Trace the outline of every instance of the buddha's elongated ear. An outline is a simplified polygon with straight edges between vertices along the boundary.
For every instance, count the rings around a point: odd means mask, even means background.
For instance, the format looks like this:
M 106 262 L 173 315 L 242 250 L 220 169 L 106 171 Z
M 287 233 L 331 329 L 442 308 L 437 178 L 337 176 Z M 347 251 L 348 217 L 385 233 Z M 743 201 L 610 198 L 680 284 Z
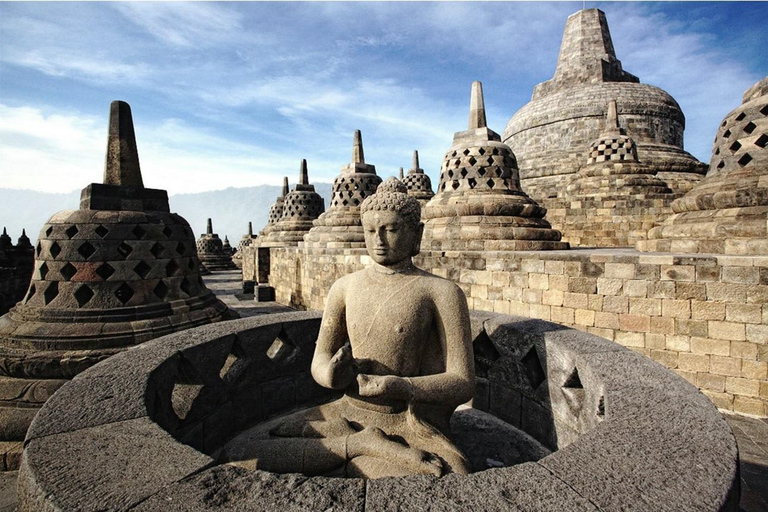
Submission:
M 411 256 L 415 256 L 419 254 L 422 239 L 424 230 L 424 223 L 419 222 L 416 228 L 416 237 L 414 242 L 414 246 L 411 252 Z

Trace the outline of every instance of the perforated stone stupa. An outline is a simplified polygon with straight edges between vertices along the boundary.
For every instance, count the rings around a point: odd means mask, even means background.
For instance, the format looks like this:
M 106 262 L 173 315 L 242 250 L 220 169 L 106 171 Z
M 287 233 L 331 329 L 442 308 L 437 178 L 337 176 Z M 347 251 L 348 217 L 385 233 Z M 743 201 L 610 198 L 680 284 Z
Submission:
M 307 163 L 306 159 L 302 159 L 300 166 L 300 173 L 299 180 L 294 189 L 283 197 L 281 217 L 271 225 L 267 234 L 263 235 L 259 241 L 260 247 L 295 245 L 302 241 L 304 236 L 313 227 L 313 222 L 325 211 L 324 202 L 321 196 L 315 192 L 314 185 L 309 184 Z
M 196 243 L 197 253 L 202 264 L 210 271 L 227 270 L 235 269 L 236 267 L 232 260 L 231 246 L 227 249 L 217 234 L 213 232 L 212 219 L 208 217 L 207 222 L 207 228 L 206 233 L 202 234 Z
M 207 289 L 199 275 L 193 234 L 187 222 L 179 215 L 170 213 L 166 191 L 145 188 L 142 182 L 130 108 L 127 103 L 116 101 L 111 104 L 104 184 L 90 184 L 82 191 L 80 209 L 57 212 L 43 225 L 35 250 L 34 272 L 25 298 L 0 319 L 0 441 L 22 441 L 31 419 L 45 400 L 73 376 L 107 357 L 128 347 L 162 335 L 195 326 L 230 318 L 229 309 Z
M 242 264 L 243 252 L 244 248 L 252 245 L 257 238 L 253 233 L 252 222 L 248 222 L 248 230 L 247 234 L 243 235 L 232 258 L 234 263 L 238 268 L 242 268 Z
M 360 217 L 360 206 L 365 198 L 375 193 L 376 189 L 382 180 L 376 173 L 375 166 L 365 162 L 361 133 L 358 129 L 354 135 L 352 162 L 341 168 L 341 172 L 335 179 L 332 188 L 332 196 L 328 210 L 322 214 L 314 221 L 312 229 L 304 236 L 304 244 L 309 247 L 352 248 L 365 248 L 363 230 Z
M 428 175 L 420 168 L 418 151 L 414 149 L 413 156 L 413 162 L 412 167 L 404 178 L 402 175 L 402 167 L 400 170 L 400 179 L 406 186 L 408 191 L 408 195 L 417 199 L 423 206 L 435 195 L 432 189 L 431 181 Z
M 706 173 L 706 167 L 683 149 L 684 116 L 678 104 L 669 94 L 657 87 L 640 83 L 637 77 L 623 70 L 621 62 L 616 58 L 605 14 L 597 9 L 586 9 L 571 15 L 566 23 L 554 78 L 535 86 L 531 101 L 513 115 L 504 132 L 503 139 L 514 151 L 518 159 L 522 188 L 536 200 L 557 196 L 558 190 L 564 187 L 571 175 L 578 171 L 587 160 L 590 142 L 599 137 L 609 100 L 615 100 L 624 125 L 631 134 L 636 144 L 639 160 L 652 167 L 674 192 L 685 193 Z
M 673 194 L 665 182 L 655 175 L 655 169 L 639 161 L 635 142 L 619 124 L 615 101 L 610 101 L 604 130 L 600 137 L 591 144 L 587 165 L 574 175 L 565 189 L 559 192 L 560 201 L 549 201 L 547 219 L 563 233 L 563 239 L 578 246 L 605 247 L 634 247 L 636 240 L 645 239 L 648 230 L 668 217 L 672 212 L 670 204 L 678 195 Z
M 266 225 L 259 234 L 262 237 L 272 231 L 273 225 L 279 221 L 282 216 L 285 197 L 289 192 L 289 188 L 288 177 L 283 177 L 283 185 L 281 195 L 276 198 L 275 202 L 270 207 L 268 215 L 268 220 Z
M 437 194 L 424 207 L 422 217 L 425 221 L 425 226 L 423 247 L 427 250 L 537 250 L 568 249 L 568 244 L 560 241 L 562 235 L 544 219 L 547 210 L 541 207 L 521 190 L 515 156 L 510 148 L 500 141 L 499 135 L 487 128 L 481 82 L 473 82 L 472 87 L 469 128 L 454 135 L 453 144 L 444 157 Z
M 709 171 L 705 179 L 684 196 L 672 202 L 673 215 L 662 225 L 651 230 L 647 242 L 638 242 L 638 249 L 682 253 L 706 253 L 768 256 L 768 76 L 758 82 L 744 93 L 742 104 L 727 115 L 721 124 L 714 141 Z

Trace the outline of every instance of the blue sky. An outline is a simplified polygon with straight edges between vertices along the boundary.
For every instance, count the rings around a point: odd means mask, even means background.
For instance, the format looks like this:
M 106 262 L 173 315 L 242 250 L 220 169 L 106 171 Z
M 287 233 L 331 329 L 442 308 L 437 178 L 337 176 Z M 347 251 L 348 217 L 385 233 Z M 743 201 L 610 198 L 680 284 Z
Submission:
M 422 166 L 436 183 L 443 154 L 450 145 L 453 132 L 466 128 L 471 81 L 483 81 L 489 126 L 501 134 L 511 115 L 528 101 L 534 85 L 553 76 L 565 19 L 583 6 L 581 2 L 545 2 L 412 2 L 110 3 L 0 3 L 0 168 L 2 186 L 63 193 L 102 179 L 109 101 L 127 100 L 132 107 L 145 185 L 175 193 L 279 183 L 285 174 L 295 183 L 300 159 L 308 158 L 311 181 L 331 182 L 350 157 L 353 130 L 361 129 L 367 158 L 384 178 L 410 166 L 412 149 L 419 149 Z M 742 92 L 768 72 L 768 3 L 706 2 L 586 2 L 606 12 L 617 55 L 626 70 L 674 95 L 687 117 L 685 148 L 703 161 L 708 161 L 718 122 L 740 103 Z

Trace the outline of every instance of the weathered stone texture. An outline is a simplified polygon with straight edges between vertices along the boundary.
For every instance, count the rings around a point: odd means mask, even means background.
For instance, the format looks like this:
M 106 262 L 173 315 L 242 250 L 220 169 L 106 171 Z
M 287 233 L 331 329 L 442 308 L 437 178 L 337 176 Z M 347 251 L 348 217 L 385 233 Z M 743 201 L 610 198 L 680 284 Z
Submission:
M 302 241 L 304 236 L 312 228 L 314 220 L 318 218 L 324 211 L 324 202 L 321 196 L 315 192 L 314 186 L 309 183 L 307 164 L 307 160 L 301 160 L 299 181 L 292 191 L 282 197 L 282 209 L 280 217 L 276 221 L 271 222 L 258 241 L 258 245 L 264 247 L 295 245 Z
M 566 23 L 556 71 L 553 79 L 535 86 L 531 101 L 513 115 L 504 131 L 503 140 L 517 155 L 522 188 L 537 201 L 556 196 L 570 175 L 578 171 L 587 162 L 589 143 L 599 136 L 608 101 L 616 99 L 623 126 L 636 141 L 639 159 L 654 168 L 657 174 L 675 193 L 685 193 L 706 173 L 706 166 L 683 150 L 684 116 L 677 103 L 669 94 L 656 87 L 639 83 L 638 78 L 624 71 L 614 51 L 604 13 L 597 9 L 586 9 L 573 14 Z
M 365 198 L 375 193 L 376 189 L 382 180 L 376 173 L 375 166 L 365 162 L 361 132 L 357 130 L 354 135 L 352 161 L 343 167 L 334 181 L 329 209 L 313 221 L 313 228 L 304 236 L 304 243 L 313 247 L 342 248 L 364 248 L 364 238 L 360 215 L 360 206 Z
M 470 308 L 549 320 L 595 334 L 626 346 L 674 370 L 707 393 L 716 392 L 701 384 L 718 378 L 733 377 L 750 381 L 748 386 L 732 384 L 729 390 L 718 391 L 716 404 L 723 409 L 768 416 L 768 281 L 768 258 L 746 256 L 681 256 L 669 254 L 645 254 L 629 249 L 614 250 L 597 249 L 547 252 L 498 252 L 424 251 L 414 260 L 418 266 L 457 283 L 466 293 Z M 305 249 L 278 249 L 272 261 L 270 283 L 276 289 L 278 301 L 299 308 L 322 310 L 327 292 L 333 282 L 341 276 L 365 267 L 369 258 L 361 251 L 340 251 L 320 255 Z
M 709 171 L 706 177 L 684 196 L 672 202 L 673 215 L 664 223 L 648 232 L 648 241 L 637 243 L 640 250 L 669 252 L 768 255 L 768 76 L 745 92 L 742 105 L 728 114 L 722 122 L 715 138 Z
M 560 241 L 561 233 L 553 228 L 544 218 L 546 211 L 521 190 L 515 156 L 507 145 L 501 143 L 499 135 L 486 127 L 482 84 L 474 81 L 472 88 L 469 129 L 454 134 L 453 144 L 444 157 L 437 194 L 423 207 L 424 232 L 423 247 L 429 250 L 541 250 L 566 249 L 569 245 Z
M 321 318 L 316 314 L 298 313 L 269 315 L 204 327 L 144 344 L 131 354 L 121 354 L 80 376 L 52 399 L 35 422 L 28 438 L 19 479 L 19 510 L 310 510 L 454 510 L 585 511 L 633 508 L 649 509 L 738 511 L 738 451 L 729 426 L 711 403 L 681 378 L 622 347 L 589 334 L 542 321 L 474 311 L 470 325 L 477 375 L 473 405 L 475 413 L 491 417 L 508 432 L 519 431 L 540 447 L 537 461 L 442 477 L 414 476 L 369 480 L 283 475 L 215 464 L 210 455 L 233 434 L 267 418 L 334 398 L 306 379 Z M 114 388 L 108 411 L 103 407 L 104 393 L 85 382 L 94 378 L 131 383 L 125 390 Z M 271 359 L 268 348 L 278 340 L 289 340 L 294 356 L 288 359 Z M 65 414 L 72 399 L 81 405 L 81 417 Z
M 0 315 L 4 314 L 15 304 L 22 299 L 28 288 L 34 266 L 34 249 L 24 229 L 15 246 L 4 227 L 3 232 L 0 236 Z
M 4 441 L 22 441 L 33 416 L 46 400 L 70 378 L 115 353 L 158 336 L 229 318 L 229 309 L 207 289 L 202 281 L 192 232 L 187 222 L 177 214 L 170 213 L 166 191 L 143 188 L 135 148 L 133 131 L 128 104 L 114 101 L 111 108 L 109 140 L 104 184 L 92 184 L 83 190 L 80 209 L 55 213 L 43 226 L 34 249 L 34 268 L 27 293 L 19 303 L 0 319 L 0 439 Z
M 232 258 L 232 253 L 231 248 L 226 248 L 224 244 L 217 234 L 213 232 L 212 221 L 209 217 L 207 221 L 207 229 L 206 233 L 202 234 L 196 243 L 197 255 L 200 261 L 209 271 L 228 270 L 236 268 Z

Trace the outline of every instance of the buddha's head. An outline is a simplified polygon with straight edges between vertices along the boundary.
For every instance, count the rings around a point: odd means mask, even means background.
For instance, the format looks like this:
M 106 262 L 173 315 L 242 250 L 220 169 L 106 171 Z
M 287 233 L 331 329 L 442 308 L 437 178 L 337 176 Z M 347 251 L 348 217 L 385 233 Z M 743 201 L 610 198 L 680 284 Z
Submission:
M 417 200 L 407 195 L 407 187 L 393 176 L 379 185 L 375 194 L 365 199 L 361 206 L 362 222 L 368 254 L 377 263 L 384 266 L 393 266 L 406 260 L 419 253 L 424 224 L 420 221 L 421 207 Z

